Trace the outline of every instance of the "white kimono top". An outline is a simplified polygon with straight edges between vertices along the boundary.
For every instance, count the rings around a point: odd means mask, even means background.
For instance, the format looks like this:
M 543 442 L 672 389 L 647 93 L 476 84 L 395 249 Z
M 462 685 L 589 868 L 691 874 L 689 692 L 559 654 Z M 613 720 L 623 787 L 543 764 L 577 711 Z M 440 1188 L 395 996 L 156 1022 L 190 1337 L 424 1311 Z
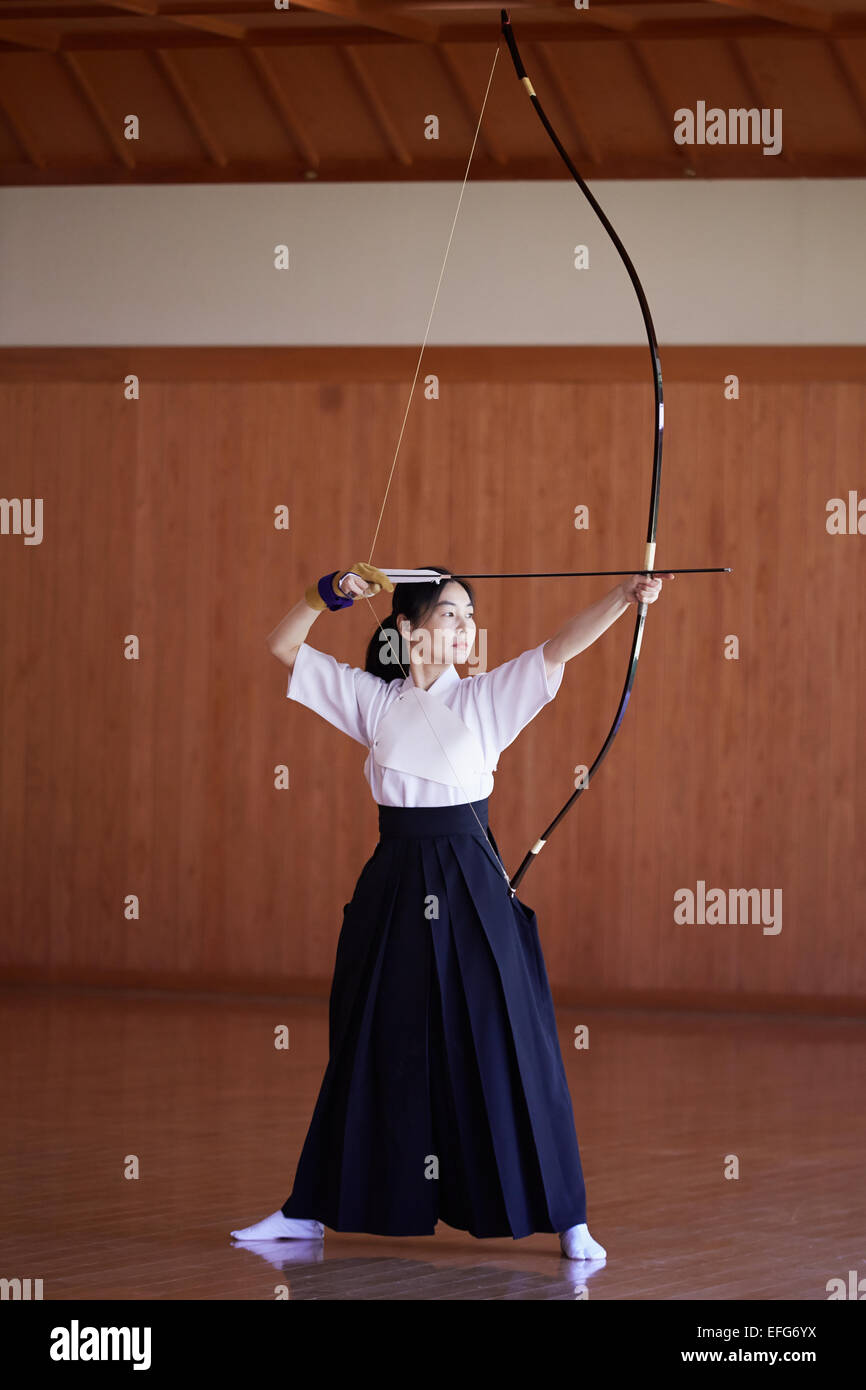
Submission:
M 289 674 L 287 697 L 305 705 L 370 750 L 363 769 L 376 803 L 387 806 L 412 807 L 454 805 L 485 799 L 492 792 L 499 755 L 556 694 L 563 678 L 564 662 L 548 682 L 542 644 L 489 671 L 462 678 L 452 664 L 424 691 L 410 676 L 389 682 L 302 643 Z

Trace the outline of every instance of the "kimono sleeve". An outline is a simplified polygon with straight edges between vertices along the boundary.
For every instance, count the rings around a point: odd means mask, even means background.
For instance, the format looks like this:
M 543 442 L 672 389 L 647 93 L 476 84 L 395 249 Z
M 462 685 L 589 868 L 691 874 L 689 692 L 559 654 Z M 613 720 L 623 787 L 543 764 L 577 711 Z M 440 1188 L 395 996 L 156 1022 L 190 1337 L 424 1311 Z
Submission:
M 557 693 L 562 681 L 565 663 L 560 663 L 558 670 L 548 680 L 542 644 L 491 670 L 471 678 L 475 701 L 485 732 L 501 752 Z
M 303 643 L 299 647 L 288 680 L 287 697 L 308 707 L 359 743 L 369 748 L 372 740 L 370 732 L 375 704 L 381 699 L 386 685 L 378 676 L 336 660 L 333 656 Z

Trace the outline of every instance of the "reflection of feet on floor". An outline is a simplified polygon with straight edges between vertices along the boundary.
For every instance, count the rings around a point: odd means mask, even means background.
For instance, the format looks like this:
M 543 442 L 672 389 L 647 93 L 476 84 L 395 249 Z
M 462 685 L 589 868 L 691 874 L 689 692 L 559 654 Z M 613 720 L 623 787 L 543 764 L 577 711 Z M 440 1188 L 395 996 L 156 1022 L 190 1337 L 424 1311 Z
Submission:
M 247 1241 L 240 1243 L 232 1243 L 232 1248 L 245 1251 L 248 1258 L 259 1259 L 276 1270 L 287 1275 L 291 1273 L 293 1266 L 298 1266 L 308 1270 L 311 1265 L 324 1264 L 324 1242 L 321 1238 L 309 1239 L 291 1239 L 280 1238 L 267 1240 Z M 579 1268 L 582 1277 L 586 1266 L 582 1265 L 567 1264 L 563 1267 L 577 1276 L 576 1272 Z
M 606 1250 L 590 1236 L 587 1225 L 581 1224 L 572 1227 L 560 1234 L 562 1253 L 568 1258 L 574 1260 L 586 1259 L 593 1260 L 606 1258 Z
M 259 1222 L 249 1227 L 231 1231 L 231 1235 L 241 1241 L 264 1241 L 278 1239 L 290 1239 L 309 1240 L 322 1239 L 324 1235 L 324 1225 L 318 1221 L 286 1218 L 279 1209 Z

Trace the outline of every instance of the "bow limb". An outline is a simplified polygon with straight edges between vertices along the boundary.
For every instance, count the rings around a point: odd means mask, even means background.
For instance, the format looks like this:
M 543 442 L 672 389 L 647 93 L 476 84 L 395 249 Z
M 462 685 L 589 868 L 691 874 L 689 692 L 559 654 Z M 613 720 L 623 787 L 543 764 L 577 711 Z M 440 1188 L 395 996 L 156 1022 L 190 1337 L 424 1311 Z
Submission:
M 606 215 L 583 180 L 542 108 L 521 58 L 506 9 L 501 10 L 501 25 L 517 74 L 554 146 L 614 244 L 626 268 L 639 303 L 647 336 L 652 368 L 655 407 L 652 480 L 643 569 L 651 572 L 654 566 L 660 490 L 664 413 L 661 369 L 655 332 L 644 290 L 626 249 Z M 569 798 L 555 818 L 527 853 L 510 883 L 514 891 L 528 868 L 560 821 L 589 784 L 592 776 L 606 756 L 621 725 L 634 683 L 647 611 L 647 603 L 639 603 L 627 673 L 618 707 L 609 731 L 582 784 Z

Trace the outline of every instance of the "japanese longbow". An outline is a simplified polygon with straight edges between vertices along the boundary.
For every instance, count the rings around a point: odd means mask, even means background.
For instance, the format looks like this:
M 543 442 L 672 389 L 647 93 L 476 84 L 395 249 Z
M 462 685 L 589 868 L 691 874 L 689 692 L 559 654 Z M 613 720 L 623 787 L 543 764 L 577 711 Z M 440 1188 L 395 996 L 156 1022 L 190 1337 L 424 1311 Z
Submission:
M 612 241 L 626 269 L 637 298 L 646 332 L 651 364 L 654 399 L 654 427 L 651 487 L 643 570 L 582 572 L 600 574 L 641 573 L 648 575 L 668 572 L 654 569 L 660 494 L 664 417 L 662 373 L 655 331 L 647 299 L 638 275 L 625 247 L 606 214 L 582 178 L 548 118 L 529 79 L 516 42 L 507 10 L 501 9 L 501 30 L 511 55 L 516 73 L 553 145 Z M 527 852 L 513 877 L 509 879 L 500 860 L 512 898 L 526 872 L 563 818 L 586 789 L 607 755 L 620 728 L 633 690 L 647 613 L 647 603 L 639 602 L 625 679 L 616 712 L 606 737 L 585 775 L 554 818 Z M 480 116 L 426 330 L 370 554 L 370 564 L 395 467 L 449 251 L 493 75 L 492 68 Z M 394 577 L 421 577 L 422 571 L 388 571 Z M 726 572 L 730 570 L 688 570 L 680 568 L 675 573 Z M 531 577 L 493 574 L 463 577 Z

